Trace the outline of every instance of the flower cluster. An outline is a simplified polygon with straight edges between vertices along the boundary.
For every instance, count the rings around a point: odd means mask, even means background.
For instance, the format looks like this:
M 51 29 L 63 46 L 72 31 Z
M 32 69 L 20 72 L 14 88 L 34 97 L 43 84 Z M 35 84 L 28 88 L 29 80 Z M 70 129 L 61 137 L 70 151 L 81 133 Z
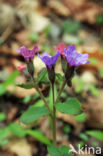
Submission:
M 82 54 L 77 52 L 74 44 L 70 45 L 71 46 L 67 46 L 63 43 L 60 43 L 56 49 L 57 53 L 53 56 L 50 55 L 46 52 L 41 55 L 38 52 L 38 57 L 44 62 L 47 68 L 49 76 L 50 81 L 53 83 L 54 83 L 55 79 L 55 73 L 54 68 L 58 58 L 59 58 L 60 54 L 61 56 L 61 61 L 63 64 L 63 70 L 65 74 L 65 78 L 66 78 L 68 82 L 70 82 L 72 77 L 73 77 L 74 73 L 75 67 L 88 63 L 89 63 L 88 58 L 89 58 L 88 54 Z M 33 63 L 31 63 L 33 58 L 34 58 L 36 51 L 37 53 L 38 47 L 39 46 L 33 46 L 35 47 L 31 50 L 29 50 L 25 47 L 23 46 L 18 50 L 16 51 L 19 52 L 24 58 L 27 64 L 27 66 L 29 73 L 33 75 L 33 70 L 35 69 L 32 69 Z M 22 68 L 24 68 L 23 64 L 20 68 L 18 66 L 18 69 L 20 72 Z M 64 70 L 64 67 L 66 64 L 66 68 Z
M 59 51 L 63 57 L 67 59 L 68 64 L 71 66 L 77 66 L 82 65 L 88 63 L 89 63 L 88 58 L 89 58 L 88 54 L 82 54 L 77 52 L 74 44 L 71 45 L 67 47 L 65 44 L 61 43 L 60 43 L 57 49 L 57 51 Z

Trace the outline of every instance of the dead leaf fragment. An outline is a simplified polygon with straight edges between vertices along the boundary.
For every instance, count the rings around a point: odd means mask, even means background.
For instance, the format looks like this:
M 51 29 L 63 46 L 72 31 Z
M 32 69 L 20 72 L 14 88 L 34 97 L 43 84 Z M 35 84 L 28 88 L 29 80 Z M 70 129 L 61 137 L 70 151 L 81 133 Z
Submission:
M 66 17 L 70 15 L 70 13 L 69 9 L 64 5 L 65 4 L 58 0 L 51 0 L 48 2 L 48 6 L 52 9 L 58 14 L 62 16 L 65 16 Z
M 30 145 L 26 140 L 25 138 L 19 139 L 16 138 L 16 139 L 11 140 L 9 144 L 5 146 L 5 149 L 8 149 L 19 156 L 32 156 L 32 149 Z

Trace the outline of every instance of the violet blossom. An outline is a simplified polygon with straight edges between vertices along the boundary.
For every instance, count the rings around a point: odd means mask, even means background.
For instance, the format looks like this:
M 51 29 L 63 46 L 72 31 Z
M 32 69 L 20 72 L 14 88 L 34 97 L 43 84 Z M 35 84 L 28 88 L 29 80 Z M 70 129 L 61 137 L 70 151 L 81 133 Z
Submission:
M 83 54 L 77 52 L 75 48 L 75 45 L 72 45 L 68 46 L 65 50 L 64 48 L 64 53 L 68 63 L 70 66 L 76 66 L 74 67 L 81 65 L 88 63 L 89 63 L 88 59 L 89 57 L 87 53 Z
M 44 62 L 46 66 L 50 69 L 55 66 L 57 60 L 60 55 L 60 54 L 59 50 L 56 55 L 52 56 L 50 55 L 46 52 L 42 54 L 43 55 L 38 54 L 38 57 Z
M 55 72 L 54 67 L 59 56 L 60 56 L 60 52 L 58 51 L 56 55 L 53 56 L 49 55 L 46 51 L 43 55 L 39 55 L 38 53 L 38 56 L 45 64 L 47 68 L 49 79 L 52 84 L 54 84 L 55 80 Z
M 27 62 L 28 62 L 34 58 L 35 54 L 38 49 L 38 46 L 33 46 L 35 47 L 31 50 L 28 49 L 24 46 L 23 46 L 18 50 L 16 51 L 19 52 L 24 58 Z

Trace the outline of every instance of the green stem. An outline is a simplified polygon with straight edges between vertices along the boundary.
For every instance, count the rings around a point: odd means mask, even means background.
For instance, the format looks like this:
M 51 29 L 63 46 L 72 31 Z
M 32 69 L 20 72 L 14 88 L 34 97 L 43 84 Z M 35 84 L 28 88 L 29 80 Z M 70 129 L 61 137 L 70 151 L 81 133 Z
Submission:
M 52 84 L 52 89 L 53 103 L 53 116 L 52 120 L 53 124 L 53 144 L 56 145 L 56 113 L 55 102 L 54 89 L 54 84 Z
M 63 83 L 60 90 L 59 91 L 58 95 L 56 99 L 56 103 L 57 103 L 63 90 L 65 86 L 67 81 L 66 82 L 66 78 L 63 82 Z
M 32 82 L 33 80 L 34 88 L 36 89 L 44 103 L 47 108 L 49 112 L 51 117 L 53 117 L 52 113 L 48 105 L 47 101 L 46 101 L 44 96 L 40 90 L 33 77 L 34 76 L 31 76 Z

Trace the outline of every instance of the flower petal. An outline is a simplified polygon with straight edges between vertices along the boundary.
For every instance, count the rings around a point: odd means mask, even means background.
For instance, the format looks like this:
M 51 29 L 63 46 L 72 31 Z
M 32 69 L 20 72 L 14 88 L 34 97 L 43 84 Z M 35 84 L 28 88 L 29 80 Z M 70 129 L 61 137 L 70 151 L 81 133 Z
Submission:
M 58 58 L 60 54 L 60 52 L 57 52 L 57 54 L 53 56 L 49 55 L 46 51 L 45 53 L 41 55 L 39 53 L 38 56 L 46 65 L 47 66 L 51 68 L 51 67 L 55 65 Z
M 77 52 L 75 48 L 75 45 L 71 45 L 67 47 L 68 48 L 64 50 L 65 57 L 67 58 L 67 62 L 68 62 L 70 66 L 78 66 L 84 64 L 89 63 L 88 60 L 89 57 L 88 54 L 82 54 Z

